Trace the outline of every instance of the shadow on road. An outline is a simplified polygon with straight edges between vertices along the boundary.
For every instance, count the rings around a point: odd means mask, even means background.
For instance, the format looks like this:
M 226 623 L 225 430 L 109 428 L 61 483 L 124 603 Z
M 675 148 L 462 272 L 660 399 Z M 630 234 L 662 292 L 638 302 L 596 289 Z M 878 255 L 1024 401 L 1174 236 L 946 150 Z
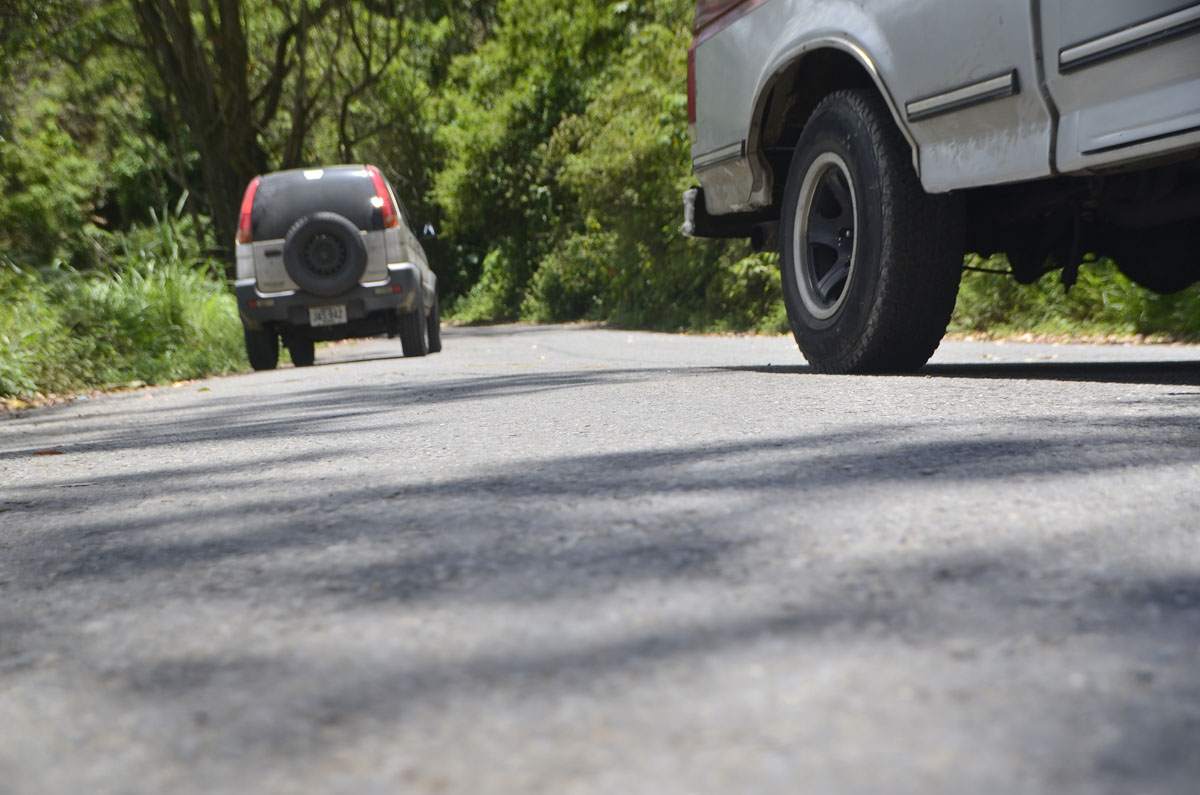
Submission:
M 897 378 L 929 377 L 963 379 L 988 379 L 1022 381 L 1065 381 L 1193 386 L 1200 385 L 1200 361 L 1183 360 L 1156 362 L 1081 362 L 1073 363 L 1055 362 L 1017 363 L 997 362 L 973 364 L 927 364 L 917 373 L 875 376 Z M 769 374 L 812 375 L 816 373 L 809 365 L 754 365 L 750 366 L 733 366 L 721 369 Z
M 1112 422 L 999 418 L 985 429 L 948 417 L 935 436 L 917 436 L 903 423 L 877 423 L 836 431 L 548 457 L 439 474 L 393 468 L 371 478 L 291 479 L 288 468 L 319 455 L 335 460 L 374 453 L 373 442 L 423 428 L 414 407 L 588 389 L 664 377 L 662 371 L 640 369 L 475 377 L 426 383 L 306 390 L 228 406 L 210 405 L 191 417 L 160 408 L 132 426 L 116 412 L 107 434 L 66 448 L 68 453 L 135 451 L 157 446 L 195 452 L 189 462 L 127 473 L 100 472 L 14 491 L 5 498 L 3 603 L 27 606 L 21 619 L 0 612 L 0 675 L 18 676 L 52 653 L 119 694 L 124 709 L 175 715 L 186 724 L 199 711 L 207 728 L 183 739 L 164 737 L 169 753 L 235 758 L 248 752 L 281 761 L 312 753 L 332 759 L 389 726 L 482 703 L 520 703 L 531 692 L 594 694 L 681 665 L 758 654 L 780 667 L 780 645 L 802 662 L 814 647 L 851 670 L 869 670 L 879 649 L 923 659 L 995 664 L 1012 678 L 990 683 L 1013 695 L 1019 708 L 994 730 L 1016 760 L 1098 725 L 1106 739 L 1058 762 L 1061 771 L 1113 785 L 1111 791 L 1183 792 L 1200 777 L 1200 692 L 1193 666 L 1200 643 L 1200 569 L 1186 550 L 1172 570 L 1144 570 L 1121 562 L 1080 575 L 1068 561 L 1078 541 L 1052 532 L 1036 547 L 1007 542 L 1003 516 L 965 516 L 979 537 L 971 552 L 929 548 L 810 561 L 801 540 L 840 553 L 818 518 L 830 504 L 850 511 L 867 492 L 950 494 L 1014 477 L 1028 486 L 1104 472 L 1200 465 L 1200 423 L 1162 410 Z M 392 629 L 429 610 L 497 615 L 494 642 L 442 647 L 424 624 L 398 653 L 347 661 L 335 653 L 309 654 L 297 636 L 369 617 L 382 617 Z M 1159 365 L 931 365 L 922 375 L 951 378 L 1052 379 L 1197 384 L 1197 364 Z M 80 627 L 118 614 L 152 616 L 159 600 L 198 615 L 187 630 L 135 624 L 123 659 L 104 658 Z M 1074 644 L 1092 650 L 1100 680 L 1085 690 L 1027 672 Z M 262 611 L 275 622 L 267 641 L 220 623 L 223 609 Z M 688 588 L 719 596 L 705 617 L 677 621 L 666 608 Z M 661 596 L 624 625 L 595 623 L 639 587 Z M 231 633 L 245 651 L 183 652 L 203 632 Z M 524 617 L 555 603 L 564 609 L 561 634 L 532 631 Z M 731 610 L 753 585 L 776 590 L 771 606 Z M 863 518 L 853 533 L 884 533 L 896 515 Z M 231 685 L 254 697 L 254 711 L 223 696 Z M 214 443 L 240 442 L 237 457 L 212 458 Z M 199 512 L 191 500 L 215 491 L 228 498 Z M 792 375 L 807 368 L 731 368 Z M 298 429 L 312 447 L 289 450 Z M 1146 515 L 1139 531 L 1154 531 L 1155 516 Z
M 1075 381 L 1101 383 L 1125 383 L 1200 386 L 1200 361 L 1183 361 L 1088 363 L 999 363 L 977 364 L 929 364 L 921 371 L 922 375 L 949 378 L 973 378 L 990 379 Z
M 664 371 L 643 369 L 614 369 L 548 373 L 468 377 L 378 386 L 361 386 L 326 389 L 303 389 L 253 404 L 231 403 L 224 407 L 207 407 L 201 416 L 180 419 L 178 408 L 137 405 L 106 412 L 104 422 L 120 427 L 130 417 L 137 417 L 138 433 L 117 432 L 93 441 L 71 441 L 57 446 L 72 453 L 175 445 L 184 442 L 192 444 L 240 439 L 269 439 L 285 436 L 303 427 L 306 433 L 322 434 L 324 427 L 333 426 L 332 434 L 345 435 L 345 428 L 340 422 L 356 419 L 371 423 L 378 415 L 389 415 L 399 408 L 494 399 L 651 380 Z M 74 407 L 64 404 L 35 410 L 42 424 L 52 428 L 55 421 L 74 422 Z M 0 450 L 0 460 L 27 457 L 37 453 L 42 447 Z

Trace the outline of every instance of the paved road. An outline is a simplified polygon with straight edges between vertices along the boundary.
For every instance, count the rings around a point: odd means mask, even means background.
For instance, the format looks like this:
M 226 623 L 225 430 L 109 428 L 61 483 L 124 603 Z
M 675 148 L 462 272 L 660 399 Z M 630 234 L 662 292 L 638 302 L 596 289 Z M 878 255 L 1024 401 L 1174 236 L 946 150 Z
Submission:
M 850 378 L 809 374 L 789 339 L 705 338 L 573 328 L 448 329 L 444 353 L 421 360 L 396 359 L 394 341 L 339 345 L 319 352 L 319 365 L 152 389 L 32 411 L 0 422 L 0 793 L 325 792 L 366 793 L 1196 793 L 1200 776 L 1200 348 L 947 344 L 918 377 Z

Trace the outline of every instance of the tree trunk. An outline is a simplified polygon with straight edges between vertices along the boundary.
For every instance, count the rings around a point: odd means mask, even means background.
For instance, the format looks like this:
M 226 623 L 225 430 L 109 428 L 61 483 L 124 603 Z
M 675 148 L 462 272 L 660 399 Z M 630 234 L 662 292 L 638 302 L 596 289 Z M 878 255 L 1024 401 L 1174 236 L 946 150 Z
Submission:
M 153 55 L 152 60 L 180 117 L 191 132 L 192 142 L 199 157 L 200 189 L 196 192 L 209 211 L 219 245 L 225 251 L 228 273 L 232 268 L 237 219 L 241 196 L 248 181 L 266 168 L 266 156 L 258 141 L 249 85 L 249 60 L 238 0 L 218 0 L 216 18 L 209 3 L 202 3 L 206 27 L 204 39 L 196 29 L 190 0 L 130 0 L 142 37 Z

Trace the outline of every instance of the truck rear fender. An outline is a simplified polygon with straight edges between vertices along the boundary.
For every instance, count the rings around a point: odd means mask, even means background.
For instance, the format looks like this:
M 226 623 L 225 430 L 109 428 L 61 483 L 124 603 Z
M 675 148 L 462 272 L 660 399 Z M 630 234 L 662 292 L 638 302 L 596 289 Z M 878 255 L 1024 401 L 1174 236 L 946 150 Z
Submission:
M 804 122 L 818 102 L 832 91 L 856 87 L 872 87 L 882 96 L 898 128 L 910 146 L 914 168 L 920 174 L 919 150 L 880 71 L 868 45 L 832 28 L 813 30 L 811 17 L 803 22 L 806 36 L 783 34 L 766 62 L 757 82 L 752 126 L 749 131 L 748 152 L 756 166 L 770 174 L 782 164 L 781 154 L 786 154 L 788 161 Z M 846 11 L 837 14 L 843 26 L 868 31 L 867 39 L 886 49 L 884 38 L 873 27 L 869 18 L 858 12 L 853 26 L 845 23 Z M 760 200 L 770 201 L 770 191 L 782 189 L 782 185 L 773 186 L 766 180 L 759 180 Z

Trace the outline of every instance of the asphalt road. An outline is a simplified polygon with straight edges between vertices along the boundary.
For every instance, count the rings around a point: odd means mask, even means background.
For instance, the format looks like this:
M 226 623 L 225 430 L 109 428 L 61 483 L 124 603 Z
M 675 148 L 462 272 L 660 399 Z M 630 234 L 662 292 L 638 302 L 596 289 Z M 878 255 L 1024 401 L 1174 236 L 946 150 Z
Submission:
M 687 337 L 581 328 L 447 329 L 444 354 L 406 361 L 393 340 L 334 346 L 318 352 L 318 365 L 142 390 L 40 409 L 0 420 L 0 792 L 7 793 L 890 793 L 1196 793 L 1200 787 L 1200 348 L 946 343 L 923 373 L 910 377 L 832 377 L 809 373 L 789 339 Z

